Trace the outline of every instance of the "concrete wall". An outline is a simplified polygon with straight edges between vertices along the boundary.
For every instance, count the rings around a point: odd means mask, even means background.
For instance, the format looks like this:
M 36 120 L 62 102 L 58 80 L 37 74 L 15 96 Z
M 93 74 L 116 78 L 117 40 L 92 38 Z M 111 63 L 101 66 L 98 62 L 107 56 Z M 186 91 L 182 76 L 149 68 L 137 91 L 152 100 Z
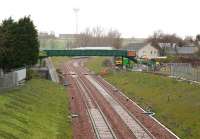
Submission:
M 25 80 L 26 76 L 26 68 L 22 68 L 24 69 L 20 69 L 7 73 L 3 73 L 1 69 L 0 73 L 1 71 L 0 78 L 0 91 L 3 90 L 15 87 L 22 81 Z
M 0 77 L 0 91 L 7 89 L 12 88 L 17 86 L 17 73 L 13 72 L 9 72 L 11 73 L 7 73 Z
M 59 83 L 59 79 L 57 74 L 56 69 L 55 69 L 50 57 L 45 59 L 46 61 L 47 68 L 48 68 L 51 79 L 53 82 Z
M 26 68 L 21 69 L 13 71 L 17 74 L 17 81 L 19 82 L 26 79 Z

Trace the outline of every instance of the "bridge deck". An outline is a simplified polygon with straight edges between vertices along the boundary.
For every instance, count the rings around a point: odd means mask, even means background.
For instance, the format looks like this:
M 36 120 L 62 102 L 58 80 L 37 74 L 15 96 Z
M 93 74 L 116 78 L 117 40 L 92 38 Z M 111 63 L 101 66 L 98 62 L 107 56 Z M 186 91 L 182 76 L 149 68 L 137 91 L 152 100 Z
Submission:
M 118 56 L 131 57 L 129 56 L 133 57 L 136 55 L 129 55 L 129 51 L 125 50 L 44 50 L 47 54 L 47 56 Z

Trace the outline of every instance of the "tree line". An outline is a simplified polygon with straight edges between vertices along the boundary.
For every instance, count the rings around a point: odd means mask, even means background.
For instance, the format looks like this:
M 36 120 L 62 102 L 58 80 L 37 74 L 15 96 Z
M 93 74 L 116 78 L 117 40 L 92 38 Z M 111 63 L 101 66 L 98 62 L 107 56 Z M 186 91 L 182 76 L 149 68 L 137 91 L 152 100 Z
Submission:
M 165 55 L 166 48 L 170 47 L 175 49 L 175 51 L 177 47 L 179 47 L 186 46 L 186 45 L 190 46 L 190 44 L 193 44 L 197 46 L 199 45 L 200 37 L 200 35 L 196 35 L 196 38 L 190 37 L 192 36 L 187 36 L 183 39 L 175 34 L 168 34 L 163 32 L 159 30 L 157 31 L 155 31 L 147 40 L 148 43 L 151 43 L 151 45 L 159 49 L 161 53 L 161 55 Z
M 39 54 L 39 47 L 38 34 L 36 28 L 33 23 L 29 16 L 21 18 L 17 21 L 15 21 L 11 18 L 4 20 L 0 25 L 0 68 L 4 70 L 4 71 L 8 71 L 25 66 L 29 66 L 33 65 L 37 62 Z
M 75 43 L 75 46 L 78 47 L 83 47 L 90 46 L 94 47 L 103 46 L 108 46 L 113 47 L 117 49 L 119 49 L 121 46 L 122 41 L 121 34 L 116 30 L 110 29 L 107 33 L 102 27 L 96 26 L 98 27 L 90 28 L 86 28 L 84 32 L 80 33 Z

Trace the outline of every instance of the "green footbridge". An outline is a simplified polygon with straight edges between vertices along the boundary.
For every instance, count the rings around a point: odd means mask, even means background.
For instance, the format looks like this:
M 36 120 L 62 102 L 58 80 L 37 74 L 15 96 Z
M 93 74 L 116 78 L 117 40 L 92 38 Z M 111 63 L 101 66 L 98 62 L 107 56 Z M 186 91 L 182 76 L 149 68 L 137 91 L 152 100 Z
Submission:
M 47 57 L 58 56 L 67 56 L 71 57 L 78 56 L 107 56 L 122 57 L 122 59 L 124 58 L 128 58 L 130 60 L 135 62 L 136 63 L 140 63 L 142 62 L 137 60 L 139 59 L 136 59 L 136 53 L 135 51 L 121 50 L 42 50 L 44 51 L 40 51 L 40 59 Z M 153 64 L 148 62 L 150 61 L 145 62 L 147 63 L 142 63 L 147 65 L 149 64 L 151 65 Z
M 135 53 L 131 53 L 134 55 L 130 55 L 130 51 L 124 50 L 43 50 L 44 54 L 45 52 L 47 57 L 58 56 L 110 56 L 121 57 L 119 56 L 124 57 L 135 57 Z

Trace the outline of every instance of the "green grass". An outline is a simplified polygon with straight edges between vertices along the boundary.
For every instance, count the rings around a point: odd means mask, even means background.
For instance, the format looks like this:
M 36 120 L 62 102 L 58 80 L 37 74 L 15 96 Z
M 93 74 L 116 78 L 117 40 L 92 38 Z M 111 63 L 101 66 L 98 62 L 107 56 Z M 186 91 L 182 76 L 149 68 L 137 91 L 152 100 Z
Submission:
M 36 139 L 54 139 L 59 138 L 68 139 L 72 138 L 71 120 L 68 118 L 69 112 L 68 97 L 65 89 L 61 86 L 52 82 L 47 80 L 38 79 L 34 79 L 29 81 L 23 86 L 10 91 L 2 92 L 0 94 L 0 138 L 13 139 L 29 139 L 27 138 Z
M 92 57 L 94 58 L 90 58 L 89 60 L 90 61 L 86 63 L 86 65 L 89 69 L 93 70 L 96 74 L 100 73 L 100 71 L 104 68 L 105 68 L 103 64 L 103 61 L 108 58 L 104 57 Z
M 65 57 L 59 56 L 57 57 L 53 57 L 51 58 L 54 65 L 56 69 L 59 69 L 61 65 L 62 64 L 70 60 L 70 57 Z
M 151 74 L 135 72 L 114 72 L 103 77 L 106 78 L 105 79 L 119 88 L 129 97 L 136 101 L 137 103 L 145 109 L 149 107 L 156 113 L 155 117 L 162 123 L 165 125 L 178 135 L 179 137 L 187 139 L 196 139 L 200 138 L 200 86 L 194 85 L 187 83 L 183 82 L 179 82 L 169 78 Z M 102 60 L 97 60 L 93 59 L 86 65 L 94 65 Z M 98 66 L 87 66 L 92 70 L 97 71 Z M 102 65 L 98 63 L 97 65 Z

